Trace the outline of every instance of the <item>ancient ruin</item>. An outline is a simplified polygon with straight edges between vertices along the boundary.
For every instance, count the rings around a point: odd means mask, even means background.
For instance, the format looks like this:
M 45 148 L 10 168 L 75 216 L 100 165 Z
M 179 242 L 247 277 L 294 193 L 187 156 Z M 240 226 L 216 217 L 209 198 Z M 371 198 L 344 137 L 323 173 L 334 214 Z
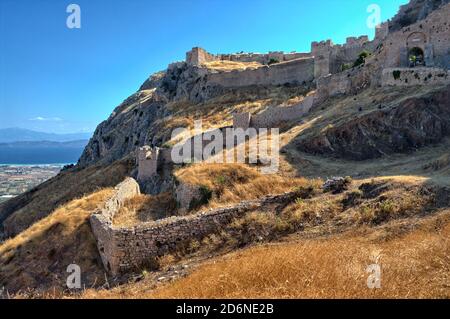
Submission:
M 430 85 L 450 83 L 450 5 L 448 3 L 415 22 L 404 27 L 388 21 L 377 28 L 375 38 L 371 41 L 367 36 L 351 37 L 342 45 L 336 45 L 330 40 L 311 43 L 311 53 L 294 53 L 272 52 L 266 54 L 246 53 L 214 55 L 199 47 L 194 48 L 186 54 L 186 60 L 170 65 L 168 71 L 179 74 L 185 71 L 189 90 L 181 85 L 171 92 L 171 83 L 163 83 L 173 97 L 198 100 L 216 90 L 257 86 L 308 85 L 316 89 L 297 104 L 290 106 L 271 106 L 257 114 L 243 113 L 233 115 L 233 128 L 246 130 L 250 128 L 272 128 L 289 121 L 298 121 L 313 108 L 329 98 L 337 95 L 356 94 L 369 87 Z M 104 209 L 91 217 L 91 225 L 98 242 L 98 246 L 105 268 L 113 274 L 138 268 L 153 259 L 168 253 L 183 242 L 200 238 L 218 229 L 222 225 L 250 210 L 269 202 L 284 201 L 296 196 L 295 192 L 264 198 L 260 200 L 243 202 L 234 206 L 182 217 L 173 217 L 129 228 L 114 227 L 112 222 L 115 214 L 125 199 L 140 194 L 139 184 L 131 178 L 117 186 L 114 196 L 107 202 Z M 155 177 L 164 165 L 173 163 L 171 155 L 173 148 L 143 146 L 137 150 L 137 181 L 141 184 Z M 181 210 L 187 210 L 195 199 L 200 196 L 198 187 L 179 183 L 173 190 Z M 226 71 L 209 70 L 204 64 L 212 61 L 258 62 L 262 65 L 255 68 Z M 144 84 L 145 88 L 158 79 L 152 78 Z M 184 142 L 193 144 L 195 137 Z M 224 126 L 217 129 L 223 131 L 230 127 Z M 225 134 L 223 145 L 227 143 Z

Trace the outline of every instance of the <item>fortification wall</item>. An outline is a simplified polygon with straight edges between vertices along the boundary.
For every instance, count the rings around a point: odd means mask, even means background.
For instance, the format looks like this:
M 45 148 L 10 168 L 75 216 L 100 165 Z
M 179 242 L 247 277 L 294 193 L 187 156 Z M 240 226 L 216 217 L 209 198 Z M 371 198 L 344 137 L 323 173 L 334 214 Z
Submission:
M 215 55 L 209 53 L 202 48 L 196 47 L 190 51 L 186 53 L 186 62 L 191 65 L 200 66 L 205 62 L 220 61 L 250 62 L 257 62 L 266 65 L 273 60 L 280 62 L 284 62 L 291 61 L 297 59 L 304 58 L 308 58 L 312 57 L 311 53 L 300 53 L 296 52 L 286 53 L 282 51 L 276 51 L 262 54 L 258 53 L 247 53 L 225 54 L 219 54 Z
M 256 128 L 271 128 L 275 127 L 281 123 L 290 121 L 298 119 L 304 116 L 310 110 L 313 105 L 314 101 L 314 96 L 308 96 L 300 103 L 293 106 L 285 107 L 281 106 L 271 107 L 258 114 L 251 116 L 250 126 Z M 239 123 L 235 124 L 239 126 Z
M 310 58 L 304 58 L 262 67 L 256 69 L 233 71 L 229 72 L 215 73 L 208 75 L 208 84 L 221 86 L 225 88 L 230 88 L 243 87 L 257 85 L 282 85 L 287 83 L 294 84 L 301 84 L 307 82 L 311 82 L 314 78 L 314 59 Z
M 425 64 L 429 67 L 440 67 L 450 69 L 450 3 L 440 9 L 432 12 L 427 18 L 400 30 L 389 34 L 385 42 L 387 54 L 384 67 L 386 68 L 397 67 L 409 67 L 408 54 L 409 50 L 416 47 L 420 48 L 423 52 L 425 56 Z
M 341 72 L 343 64 L 348 64 L 352 65 L 356 60 L 361 52 L 364 51 L 373 52 L 381 40 L 385 35 L 386 26 L 383 26 L 383 32 L 380 30 L 375 41 L 369 41 L 368 36 L 353 37 L 349 37 L 343 45 L 337 45 L 332 42 L 332 40 L 328 40 L 319 42 L 313 42 L 311 45 L 311 51 L 315 61 L 314 72 L 316 80 L 320 78 L 320 77 Z
M 115 234 L 113 230 L 112 224 L 114 216 L 127 199 L 140 194 L 139 186 L 135 180 L 131 178 L 127 178 L 115 188 L 113 196 L 107 200 L 103 208 L 99 211 L 91 215 L 90 222 L 93 233 L 97 241 L 97 246 L 105 269 L 114 273 L 120 264 L 122 256 L 117 250 L 117 243 Z
M 91 216 L 91 224 L 101 257 L 106 270 L 114 275 L 129 271 L 139 270 L 140 268 L 149 264 L 156 258 L 177 250 L 180 246 L 194 239 L 200 240 L 205 236 L 219 230 L 221 226 L 228 224 L 235 218 L 242 216 L 249 211 L 273 203 L 282 203 L 292 201 L 300 195 L 297 191 L 273 196 L 267 196 L 260 200 L 254 201 L 245 201 L 232 206 L 199 213 L 191 216 L 173 217 L 128 228 L 115 227 L 112 223 L 114 216 L 126 198 L 132 197 L 139 193 L 137 183 L 131 179 L 127 179 L 117 187 L 114 195 L 108 202 L 104 209 Z
M 356 94 L 368 86 L 377 85 L 379 81 L 378 76 L 379 70 L 373 70 L 370 64 L 365 67 L 361 66 L 353 69 L 347 70 L 343 72 L 322 77 L 317 80 L 317 88 L 316 99 L 317 103 L 321 103 L 329 97 L 346 94 Z
M 421 68 L 388 68 L 383 70 L 382 77 L 382 86 L 412 86 L 428 84 L 429 85 L 436 85 L 445 84 L 450 82 L 450 71 L 438 68 L 428 68 L 425 67 Z
M 184 212 L 188 211 L 191 207 L 193 203 L 193 201 L 198 200 L 200 200 L 202 196 L 199 186 L 184 183 L 180 183 L 176 188 L 175 193 L 176 196 L 176 200 L 181 210 Z
M 280 62 L 284 62 L 302 58 L 312 57 L 311 53 L 294 53 L 274 52 L 270 52 L 266 54 L 251 53 L 233 54 L 221 54 L 219 57 L 220 60 L 226 60 L 240 62 L 257 62 L 266 65 L 272 60 Z
M 138 174 L 137 179 L 140 181 L 144 181 L 150 178 L 157 173 L 158 168 L 160 163 L 160 148 L 152 148 L 149 146 L 145 146 L 137 149 L 138 170 Z

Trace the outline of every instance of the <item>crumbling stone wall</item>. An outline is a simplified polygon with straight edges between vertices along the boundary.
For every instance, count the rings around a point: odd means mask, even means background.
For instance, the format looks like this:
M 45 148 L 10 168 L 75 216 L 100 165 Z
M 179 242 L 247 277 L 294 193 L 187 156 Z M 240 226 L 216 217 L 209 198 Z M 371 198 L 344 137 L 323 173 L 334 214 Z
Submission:
M 135 180 L 131 178 L 127 178 L 123 182 L 116 186 L 113 196 L 107 200 L 103 208 L 99 211 L 93 214 L 90 218 L 90 222 L 93 233 L 97 241 L 97 246 L 105 269 L 114 272 L 120 264 L 121 255 L 117 250 L 117 244 L 115 235 L 112 224 L 114 216 L 123 204 L 125 200 L 140 194 L 139 186 Z
M 313 105 L 314 101 L 314 96 L 307 96 L 303 101 L 298 104 L 291 106 L 285 107 L 281 106 L 271 107 L 258 114 L 251 116 L 250 126 L 256 128 L 271 128 L 275 127 L 281 123 L 290 121 L 298 119 L 304 116 L 310 110 Z
M 388 68 L 383 70 L 382 79 L 382 86 L 411 86 L 428 84 L 431 85 L 436 85 L 445 84 L 450 82 L 450 71 L 442 69 L 436 68 L 428 68 L 424 67 L 422 68 Z
M 187 212 L 193 205 L 194 201 L 200 201 L 202 197 L 202 194 L 199 186 L 184 183 L 180 183 L 175 190 L 175 194 L 176 200 L 182 213 Z
M 158 167 L 160 163 L 159 157 L 160 155 L 160 149 L 156 147 L 153 148 L 149 146 L 144 146 L 137 149 L 138 169 L 138 175 L 137 177 L 138 181 L 143 181 L 147 180 L 153 176 L 157 174 Z
M 91 217 L 91 225 L 97 241 L 98 247 L 105 269 L 113 275 L 117 275 L 124 272 L 137 270 L 144 266 L 151 264 L 156 258 L 177 250 L 185 241 L 200 240 L 207 235 L 216 232 L 224 225 L 252 210 L 274 203 L 283 203 L 295 200 L 299 196 L 299 192 L 291 192 L 278 195 L 266 196 L 260 200 L 250 201 L 245 201 L 229 207 L 216 209 L 187 216 L 172 217 L 148 223 L 144 223 L 134 227 L 117 227 L 112 224 L 113 217 L 125 198 L 134 196 L 139 192 L 137 184 L 133 179 L 128 179 L 116 187 L 116 194 L 106 203 L 105 208 Z

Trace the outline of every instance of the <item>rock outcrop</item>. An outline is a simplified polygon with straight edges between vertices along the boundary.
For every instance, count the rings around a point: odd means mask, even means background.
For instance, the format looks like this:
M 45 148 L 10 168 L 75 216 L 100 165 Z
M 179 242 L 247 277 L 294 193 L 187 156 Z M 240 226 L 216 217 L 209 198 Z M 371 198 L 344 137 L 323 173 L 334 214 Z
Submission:
M 412 151 L 429 144 L 438 143 L 445 137 L 450 135 L 450 84 L 441 89 L 423 96 L 409 98 L 388 110 L 379 110 L 351 119 L 339 126 L 330 128 L 318 135 L 304 139 L 300 139 L 297 143 L 297 148 L 304 152 L 354 160 L 363 160 L 377 158 L 387 154 Z
M 392 31 L 396 31 L 415 23 L 426 18 L 429 14 L 443 5 L 450 3 L 450 0 L 413 0 L 408 3 L 402 6 L 396 16 L 391 19 L 389 23 L 389 29 Z

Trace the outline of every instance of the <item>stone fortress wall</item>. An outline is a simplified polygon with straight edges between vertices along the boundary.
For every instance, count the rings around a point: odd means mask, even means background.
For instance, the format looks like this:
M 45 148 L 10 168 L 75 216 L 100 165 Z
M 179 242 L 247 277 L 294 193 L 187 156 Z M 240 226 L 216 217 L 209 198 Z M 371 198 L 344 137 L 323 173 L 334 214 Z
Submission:
M 266 65 L 273 60 L 280 62 L 284 62 L 302 58 L 309 58 L 313 56 L 309 53 L 299 53 L 295 52 L 289 53 L 285 53 L 280 51 L 276 52 L 270 52 L 265 54 L 255 53 L 247 53 L 225 54 L 220 54 L 214 55 L 209 53 L 204 49 L 199 47 L 195 47 L 190 51 L 186 53 L 186 62 L 191 65 L 200 66 L 204 63 L 208 62 L 219 61 L 249 62 L 257 62 L 261 64 Z
M 280 62 L 254 69 L 225 72 L 213 72 L 208 75 L 207 84 L 225 87 L 240 87 L 254 85 L 269 85 L 300 84 L 314 81 L 317 85 L 318 102 L 335 95 L 353 93 L 368 86 L 379 86 L 386 82 L 382 77 L 382 69 L 387 68 L 409 68 L 409 54 L 413 48 L 419 48 L 423 53 L 425 67 L 450 69 L 450 4 L 446 3 L 438 10 L 433 11 L 424 19 L 397 31 L 390 31 L 389 21 L 384 23 L 377 27 L 374 40 L 370 41 L 367 36 L 349 37 L 343 45 L 336 45 L 330 40 L 311 43 L 311 53 L 295 53 L 273 52 L 266 54 L 249 53 L 213 55 L 198 47 L 187 53 L 186 63 L 200 67 L 203 63 L 213 61 L 226 61 L 259 62 L 266 65 L 272 58 Z M 377 64 L 377 69 L 373 68 L 369 70 L 347 70 L 343 72 L 343 66 L 351 66 L 356 60 L 362 51 L 376 53 L 377 58 L 370 57 L 366 60 L 366 64 Z M 401 84 L 399 81 L 395 82 L 390 81 L 389 85 Z M 418 84 L 426 84 L 423 82 L 412 81 Z
M 207 85 L 218 85 L 225 88 L 243 87 L 250 86 L 263 86 L 274 85 L 295 84 L 299 85 L 308 83 L 314 80 L 314 59 L 310 57 L 305 58 L 300 58 L 267 66 L 267 65 L 255 69 L 241 70 L 236 70 L 228 72 L 214 73 L 209 74 L 207 78 Z
M 394 32 L 389 32 L 389 21 L 377 27 L 375 39 L 371 41 L 365 36 L 348 38 L 344 45 L 336 45 L 330 40 L 311 43 L 311 53 L 290 53 L 276 52 L 262 54 L 213 55 L 198 47 L 187 53 L 186 63 L 201 68 L 203 62 L 223 60 L 238 61 L 257 61 L 265 64 L 272 58 L 283 62 L 255 69 L 226 72 L 213 72 L 207 74 L 207 84 L 228 87 L 239 87 L 251 85 L 277 85 L 313 81 L 317 84 L 316 94 L 307 97 L 299 104 L 288 107 L 278 106 L 269 108 L 258 114 L 233 114 L 233 128 L 272 128 L 285 121 L 297 120 L 305 115 L 313 106 L 321 103 L 328 98 L 336 95 L 355 94 L 370 86 L 406 86 L 427 84 L 441 84 L 449 82 L 448 70 L 450 66 L 450 3 L 431 13 L 423 20 Z M 138 180 L 149 178 L 157 173 L 158 167 L 163 163 L 171 163 L 171 149 L 148 150 L 140 150 Z M 405 68 L 405 53 L 414 46 L 423 50 L 425 67 Z M 354 62 L 363 49 L 373 53 L 366 61 L 365 65 L 341 71 L 341 65 Z M 400 71 L 400 79 L 394 78 L 394 71 Z M 185 142 L 194 144 L 194 138 Z M 204 141 L 203 147 L 209 143 Z M 222 145 L 226 145 L 225 138 Z
M 280 62 L 254 69 L 226 72 L 210 72 L 206 74 L 207 84 L 228 87 L 239 87 L 253 85 L 280 85 L 315 81 L 317 88 L 315 95 L 306 97 L 301 103 L 290 107 L 273 107 L 254 115 L 247 113 L 234 115 L 232 127 L 246 129 L 250 127 L 261 128 L 273 127 L 283 121 L 295 120 L 305 115 L 311 108 L 329 97 L 342 94 L 356 94 L 361 90 L 369 86 L 401 86 L 448 83 L 450 64 L 450 4 L 446 4 L 439 10 L 433 11 L 424 19 L 397 31 L 390 32 L 388 23 L 382 24 L 377 30 L 375 40 L 369 41 L 367 37 L 349 38 L 344 45 L 334 45 L 331 40 L 312 43 L 311 53 L 289 53 L 275 52 L 264 54 L 213 55 L 200 48 L 195 48 L 187 54 L 186 62 L 191 66 L 201 68 L 204 62 L 224 60 L 249 62 L 256 61 L 266 65 L 272 58 Z M 105 268 L 115 274 L 141 266 L 152 259 L 170 252 L 184 241 L 200 238 L 216 230 L 222 225 L 252 209 L 271 202 L 284 201 L 296 194 L 292 193 L 266 197 L 259 201 L 244 202 L 238 205 L 190 216 L 170 218 L 129 228 L 118 228 L 113 226 L 113 218 L 126 198 L 132 197 L 140 193 L 138 183 L 131 178 L 117 186 L 114 196 L 106 203 L 105 208 L 91 217 L 91 224 Z M 172 149 L 161 149 L 146 146 L 138 150 L 138 181 L 151 178 L 158 174 L 159 167 L 165 163 L 170 163 Z M 175 191 L 177 199 L 185 209 L 198 194 L 198 189 L 187 185 L 179 185 Z M 362 49 L 373 53 L 366 61 L 365 65 L 342 71 L 342 64 L 354 63 Z M 420 49 L 423 53 L 423 66 L 409 68 L 409 55 L 412 49 Z M 185 142 L 194 144 L 194 138 Z
M 383 70 L 381 84 L 382 82 L 382 86 L 415 86 L 423 84 L 425 82 L 431 85 L 439 85 L 447 83 L 450 81 L 450 70 L 443 70 L 439 68 L 430 68 L 424 67 L 422 68 L 387 68 Z
M 388 23 L 383 24 L 377 31 L 377 35 L 373 43 L 366 46 L 374 48 L 375 54 L 366 59 L 365 67 L 360 67 L 338 73 L 331 72 L 336 65 L 326 63 L 319 59 L 316 63 L 315 75 L 320 77 L 316 79 L 317 87 L 317 102 L 332 96 L 344 94 L 355 94 L 366 87 L 418 85 L 448 83 L 449 78 L 441 75 L 450 70 L 450 4 L 446 4 L 438 10 L 433 11 L 424 19 L 394 32 L 389 32 Z M 425 65 L 411 68 L 409 64 L 409 54 L 413 48 L 418 48 L 423 52 Z M 402 81 L 394 79 L 393 74 L 396 69 L 402 73 Z M 328 66 L 330 71 L 329 75 L 324 75 Z M 322 44 L 322 46 L 329 46 L 329 44 Z
M 148 223 L 144 223 L 134 227 L 117 227 L 113 225 L 114 216 L 126 199 L 131 198 L 140 193 L 139 186 L 133 178 L 128 178 L 116 187 L 113 195 L 106 203 L 104 208 L 91 216 L 90 222 L 105 269 L 111 274 L 116 275 L 129 271 L 134 271 L 151 264 L 156 258 L 177 250 L 182 245 L 195 239 L 200 240 L 204 237 L 219 230 L 221 226 L 228 224 L 235 218 L 242 216 L 247 212 L 274 203 L 282 203 L 294 200 L 299 196 L 299 192 L 290 192 L 278 195 L 271 195 L 255 201 L 244 201 L 236 205 L 198 213 L 190 216 L 172 217 Z
M 220 131 L 223 139 L 222 146 L 227 148 L 227 138 L 226 129 L 242 129 L 255 128 L 256 130 L 265 128 L 268 129 L 276 127 L 282 123 L 300 119 L 311 110 L 314 104 L 315 99 L 314 94 L 306 97 L 299 103 L 292 106 L 280 106 L 270 107 L 260 113 L 253 115 L 249 113 L 233 114 L 233 127 L 226 126 L 216 129 L 203 132 L 186 140 L 180 148 L 192 150 L 187 158 L 192 158 L 196 156 L 194 150 L 197 150 L 196 144 L 196 140 L 200 141 L 202 153 L 198 155 L 199 159 L 203 153 L 204 148 L 211 143 L 211 136 L 215 132 Z M 137 179 L 140 183 L 144 183 L 158 174 L 158 170 L 165 164 L 173 164 L 172 155 L 173 148 L 163 148 L 144 146 L 138 149 L 136 155 L 138 167 Z M 183 208 L 187 208 L 190 199 L 183 200 L 179 199 L 178 201 Z M 191 190 L 181 188 L 180 193 L 191 193 Z M 182 146 L 190 144 L 189 148 Z

